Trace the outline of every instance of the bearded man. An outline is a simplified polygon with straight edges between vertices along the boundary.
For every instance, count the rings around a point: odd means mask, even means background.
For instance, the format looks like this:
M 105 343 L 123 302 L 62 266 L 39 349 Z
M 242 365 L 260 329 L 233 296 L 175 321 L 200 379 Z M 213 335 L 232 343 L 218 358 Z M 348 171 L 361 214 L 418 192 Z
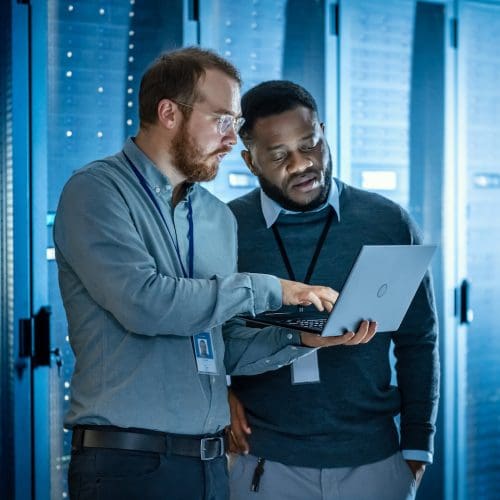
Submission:
M 264 274 L 236 272 L 236 224 L 229 208 L 196 183 L 214 178 L 223 157 L 234 147 L 242 121 L 240 107 L 240 79 L 236 68 L 214 53 L 191 47 L 161 55 L 144 74 L 139 94 L 140 129 L 136 137 L 127 139 L 122 152 L 79 169 L 68 181 L 62 193 L 55 220 L 54 234 L 60 286 L 69 326 L 69 337 L 76 361 L 71 387 L 70 408 L 64 425 L 73 430 L 69 477 L 70 497 L 79 499 L 152 498 L 226 499 L 228 495 L 224 429 L 229 422 L 226 381 L 226 365 L 233 374 L 257 374 L 289 363 L 314 347 L 365 341 L 374 333 L 368 324 L 339 338 L 324 339 L 277 328 L 251 329 L 231 318 L 238 314 L 254 314 L 288 305 L 311 304 L 330 311 L 337 295 L 331 288 L 306 285 Z M 204 344 L 209 355 L 204 356 L 199 347 Z
M 436 314 L 431 281 L 426 275 L 399 329 L 395 332 L 377 333 L 371 342 L 349 349 L 342 347 L 327 349 L 279 369 L 258 375 L 232 378 L 232 437 L 236 449 L 245 453 L 235 460 L 230 475 L 231 500 L 413 500 L 427 465 L 433 461 L 433 443 L 439 391 L 439 369 Z M 253 87 L 242 97 L 242 111 L 245 122 L 239 133 L 247 149 L 241 152 L 246 165 L 259 179 L 260 187 L 229 203 L 238 223 L 238 267 L 241 272 L 275 273 L 313 283 L 325 283 L 339 290 L 343 286 L 362 245 L 398 245 L 421 244 L 420 232 L 403 208 L 382 196 L 355 188 L 332 176 L 332 159 L 314 98 L 306 89 L 290 81 L 268 81 Z M 390 349 L 393 342 L 396 361 L 397 386 L 391 383 Z M 400 414 L 399 429 L 393 418 Z M 297 372 L 308 374 L 298 380 Z

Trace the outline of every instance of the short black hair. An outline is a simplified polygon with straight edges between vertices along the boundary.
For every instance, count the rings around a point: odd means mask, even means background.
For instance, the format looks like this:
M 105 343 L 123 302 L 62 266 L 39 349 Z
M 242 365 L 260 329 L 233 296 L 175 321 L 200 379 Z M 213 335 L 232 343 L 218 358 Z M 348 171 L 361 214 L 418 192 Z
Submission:
M 299 85 L 287 80 L 271 80 L 259 84 L 247 91 L 243 96 L 241 101 L 242 115 L 246 120 L 239 132 L 239 134 L 243 142 L 251 140 L 251 136 L 255 123 L 259 118 L 263 118 L 295 109 L 300 106 L 306 107 L 317 114 L 318 112 L 316 101 L 306 89 Z

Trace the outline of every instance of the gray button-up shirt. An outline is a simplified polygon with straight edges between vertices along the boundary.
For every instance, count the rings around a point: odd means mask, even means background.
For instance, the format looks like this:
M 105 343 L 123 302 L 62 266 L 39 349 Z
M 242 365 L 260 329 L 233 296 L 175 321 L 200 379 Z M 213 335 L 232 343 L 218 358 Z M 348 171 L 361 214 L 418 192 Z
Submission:
M 71 385 L 71 402 L 65 425 L 94 424 L 150 429 L 183 434 L 200 434 L 216 432 L 229 423 L 226 387 L 226 369 L 235 374 L 247 375 L 274 369 L 291 361 L 309 350 L 295 346 L 300 343 L 296 332 L 271 327 L 260 330 L 248 328 L 232 317 L 241 313 L 256 313 L 281 308 L 281 287 L 276 277 L 261 274 L 237 273 L 236 221 L 228 208 L 201 186 L 193 184 L 184 197 L 173 209 L 171 184 L 130 138 L 122 152 L 103 161 L 94 162 L 75 173 L 63 189 L 55 220 L 54 235 L 61 292 L 68 320 L 70 342 L 77 359 Z M 127 162 L 124 151 L 146 181 L 161 210 L 179 251 L 184 268 L 188 269 L 188 196 L 192 205 L 194 225 L 194 277 L 190 280 L 184 275 L 175 246 L 157 209 Z M 202 375 L 197 372 L 191 335 L 207 331 L 212 332 L 218 375 Z

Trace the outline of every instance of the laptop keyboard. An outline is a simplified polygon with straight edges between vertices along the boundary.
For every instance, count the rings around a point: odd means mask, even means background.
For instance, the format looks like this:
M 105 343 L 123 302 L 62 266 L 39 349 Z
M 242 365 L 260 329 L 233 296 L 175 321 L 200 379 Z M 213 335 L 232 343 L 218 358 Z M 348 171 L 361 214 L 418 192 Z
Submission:
M 328 319 L 329 318 L 321 318 L 319 319 L 289 319 L 284 321 L 285 324 L 290 325 L 295 327 L 299 327 L 312 329 L 322 331 Z

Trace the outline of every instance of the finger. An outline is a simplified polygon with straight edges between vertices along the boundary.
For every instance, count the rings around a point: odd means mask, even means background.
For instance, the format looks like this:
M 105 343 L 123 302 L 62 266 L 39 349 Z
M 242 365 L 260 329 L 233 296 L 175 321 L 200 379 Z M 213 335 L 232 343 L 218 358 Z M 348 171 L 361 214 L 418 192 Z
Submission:
M 323 304 L 321 300 L 318 295 L 312 291 L 312 290 L 308 292 L 306 300 L 313 304 L 319 311 L 323 311 L 324 309 Z
M 347 341 L 346 345 L 357 345 L 363 341 L 367 334 L 368 333 L 369 323 L 367 320 L 363 320 L 360 325 L 356 333 L 352 339 L 348 342 Z
M 230 433 L 230 439 L 229 448 L 231 452 L 239 454 L 246 454 L 246 450 L 243 446 L 242 447 L 234 434 L 235 433 Z
M 333 308 L 333 304 L 329 301 L 323 300 L 322 302 L 324 307 L 329 314 L 331 312 Z
M 247 454 L 249 450 L 248 442 L 247 442 L 245 434 L 239 429 L 237 425 L 232 424 L 231 426 L 230 435 L 238 454 L 239 453 Z
M 314 286 L 313 288 L 313 292 L 321 299 L 323 303 L 327 302 L 333 305 L 337 300 L 338 296 L 338 292 L 328 287 L 320 286 Z
M 373 321 L 370 321 L 367 335 L 365 337 L 362 342 L 363 343 L 368 343 L 374 336 L 377 330 L 377 322 Z
M 335 290 L 331 288 L 327 287 L 322 287 L 322 288 L 326 294 L 326 298 L 329 299 L 327 300 L 333 304 L 336 302 L 339 296 L 339 293 Z
M 236 409 L 236 414 L 238 421 L 239 425 L 244 433 L 247 434 L 251 434 L 251 430 L 248 424 L 246 417 L 246 413 L 244 409 L 243 405 L 240 404 Z
M 240 448 L 236 438 L 233 431 L 232 430 L 230 425 L 226 429 L 226 434 L 228 438 L 229 444 L 229 450 L 230 452 L 239 454 L 242 453 L 242 449 L 241 451 Z
M 241 453 L 241 452 L 237 443 L 231 431 L 228 432 L 229 444 L 229 451 L 233 453 L 237 453 L 237 454 Z

